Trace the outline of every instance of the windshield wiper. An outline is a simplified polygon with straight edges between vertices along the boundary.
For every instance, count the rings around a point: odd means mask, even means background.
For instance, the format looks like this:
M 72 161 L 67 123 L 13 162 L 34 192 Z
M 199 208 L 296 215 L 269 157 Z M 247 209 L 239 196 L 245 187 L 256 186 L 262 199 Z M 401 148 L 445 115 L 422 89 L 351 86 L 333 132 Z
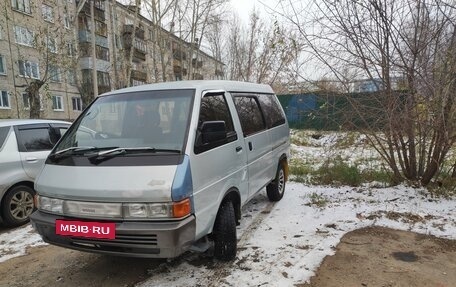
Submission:
M 72 152 L 77 151 L 85 151 L 90 150 L 97 149 L 96 147 L 92 146 L 73 146 L 75 147 L 71 147 L 64 149 L 60 150 L 54 153 L 53 155 L 58 155 L 66 153 L 72 151 Z
M 73 146 L 75 147 L 71 147 L 64 149 L 60 150 L 50 155 L 49 154 L 49 158 L 53 160 L 60 159 L 71 156 L 77 152 L 83 152 L 97 149 L 96 147 L 90 146 Z
M 172 149 L 162 149 L 150 147 L 117 147 L 119 148 L 114 148 L 109 150 L 101 151 L 98 152 L 90 155 L 88 157 L 89 160 L 95 163 L 99 163 L 105 160 L 121 155 L 126 154 L 146 152 L 151 153 L 163 152 L 168 153 L 175 153 L 180 154 L 182 150 Z

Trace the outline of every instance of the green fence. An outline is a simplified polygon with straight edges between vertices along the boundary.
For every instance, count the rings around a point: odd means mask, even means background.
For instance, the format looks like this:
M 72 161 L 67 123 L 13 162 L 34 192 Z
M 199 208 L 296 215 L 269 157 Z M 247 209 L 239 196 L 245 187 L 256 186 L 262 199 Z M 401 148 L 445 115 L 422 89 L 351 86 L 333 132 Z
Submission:
M 379 129 L 386 124 L 387 116 L 387 110 L 391 110 L 391 103 L 395 103 L 394 112 L 400 113 L 404 106 L 405 100 L 405 93 L 398 92 L 393 95 L 394 101 L 386 100 L 384 93 L 375 92 L 373 93 L 329 94 L 321 93 L 291 94 L 293 95 L 278 95 L 278 98 L 286 114 L 290 127 L 300 129 L 329 130 L 336 130 L 345 129 L 354 130 L 361 129 L 366 127 Z

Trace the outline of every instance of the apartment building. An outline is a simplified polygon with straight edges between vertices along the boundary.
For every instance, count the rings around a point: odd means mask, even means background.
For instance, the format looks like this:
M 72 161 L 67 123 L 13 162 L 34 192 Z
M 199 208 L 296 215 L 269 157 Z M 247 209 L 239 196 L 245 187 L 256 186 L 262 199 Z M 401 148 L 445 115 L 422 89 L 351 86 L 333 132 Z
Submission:
M 154 25 L 147 18 L 135 13 L 139 8 L 123 5 L 113 0 L 4 0 L 0 8 L 5 13 L 0 13 L 0 118 L 28 118 L 30 111 L 30 97 L 26 91 L 32 81 L 43 81 L 40 91 L 41 118 L 74 120 L 83 109 L 81 94 L 98 95 L 111 90 L 130 86 L 163 81 L 170 81 L 190 79 L 224 79 L 223 63 L 197 48 L 194 44 L 184 41 L 172 33 Z

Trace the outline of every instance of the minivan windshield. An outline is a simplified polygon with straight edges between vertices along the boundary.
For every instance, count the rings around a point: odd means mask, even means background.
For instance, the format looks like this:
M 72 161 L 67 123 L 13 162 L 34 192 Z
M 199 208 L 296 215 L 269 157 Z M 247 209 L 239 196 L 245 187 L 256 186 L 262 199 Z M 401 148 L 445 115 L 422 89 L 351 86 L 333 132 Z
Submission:
M 77 120 L 54 149 L 53 153 L 54 157 L 77 154 L 96 153 L 105 158 L 126 153 L 130 151 L 137 153 L 138 151 L 158 153 L 162 152 L 175 153 L 183 153 L 185 146 L 185 142 L 190 116 L 190 109 L 195 90 L 163 90 L 161 91 L 146 91 L 125 93 L 99 97 Z

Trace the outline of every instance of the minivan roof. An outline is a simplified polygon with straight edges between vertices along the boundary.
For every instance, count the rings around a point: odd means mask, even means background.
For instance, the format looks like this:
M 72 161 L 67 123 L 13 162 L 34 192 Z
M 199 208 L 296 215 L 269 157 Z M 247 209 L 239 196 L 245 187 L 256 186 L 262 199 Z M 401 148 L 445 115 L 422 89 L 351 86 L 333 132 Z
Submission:
M 223 90 L 231 92 L 243 92 L 262 93 L 273 94 L 274 92 L 269 85 L 235 81 L 217 80 L 196 80 L 194 81 L 177 81 L 143 85 L 121 89 L 103 94 L 100 96 L 105 96 L 122 93 L 139 92 L 154 90 L 186 89 L 211 90 Z

